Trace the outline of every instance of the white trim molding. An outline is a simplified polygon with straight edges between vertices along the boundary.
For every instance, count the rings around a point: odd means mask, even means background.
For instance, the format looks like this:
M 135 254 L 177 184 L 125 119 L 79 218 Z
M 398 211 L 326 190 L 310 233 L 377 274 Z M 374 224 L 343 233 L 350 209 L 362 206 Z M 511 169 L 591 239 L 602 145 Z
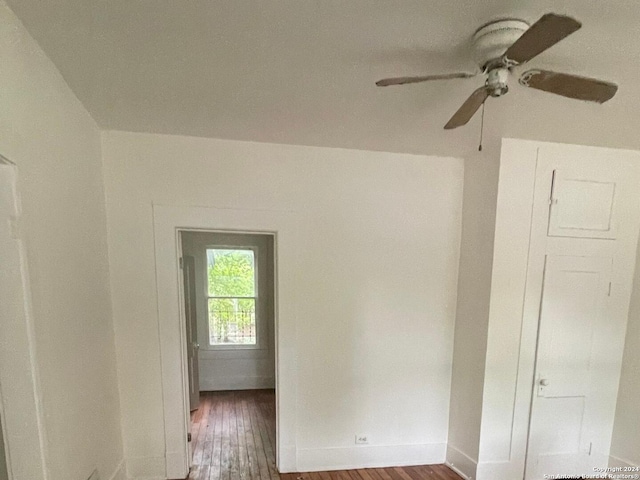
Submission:
M 277 414 L 276 437 L 276 465 L 281 472 L 295 471 L 296 465 L 290 455 L 283 455 L 287 450 L 286 445 L 295 445 L 296 431 L 297 363 L 296 330 L 296 313 L 298 309 L 298 300 L 295 292 L 299 271 L 298 252 L 299 248 L 296 213 L 289 211 L 224 209 L 204 207 L 188 207 L 153 205 L 153 217 L 155 248 L 159 332 L 160 338 L 166 461 L 166 478 L 185 478 L 189 471 L 187 436 L 189 418 L 184 311 L 181 307 L 182 289 L 179 265 L 180 241 L 179 230 L 240 232 L 245 233 L 269 233 L 275 235 L 275 313 L 276 389 L 276 410 Z
M 610 454 L 609 459 L 609 468 L 623 468 L 638 467 L 640 466 L 640 462 L 635 463 L 631 460 L 625 459 L 620 458 Z
M 273 389 L 275 380 L 273 376 L 257 376 L 236 375 L 234 376 L 225 376 L 213 378 L 205 378 L 201 377 L 199 384 L 200 391 L 228 391 L 254 389 Z
M 126 478 L 133 480 L 166 480 L 165 469 L 165 458 L 161 457 L 134 457 L 126 459 Z
M 432 444 L 383 445 L 370 445 L 350 447 L 299 449 L 297 453 L 297 464 L 299 472 L 340 470 L 370 468 L 395 467 L 417 465 L 442 464 L 445 460 L 446 452 L 446 443 L 434 443 Z
M 477 464 L 477 460 L 475 460 L 452 445 L 447 445 L 446 460 L 445 464 L 466 480 L 473 480 L 476 478 Z
M 2 416 L 9 478 L 37 480 L 45 480 L 49 478 L 46 436 L 35 339 L 35 332 L 26 249 L 20 228 L 21 206 L 17 186 L 18 170 L 14 165 L 4 157 L 0 156 L 0 192 L 1 197 L 0 217 L 0 263 L 4 272 L 0 279 L 0 374 L 0 408 Z

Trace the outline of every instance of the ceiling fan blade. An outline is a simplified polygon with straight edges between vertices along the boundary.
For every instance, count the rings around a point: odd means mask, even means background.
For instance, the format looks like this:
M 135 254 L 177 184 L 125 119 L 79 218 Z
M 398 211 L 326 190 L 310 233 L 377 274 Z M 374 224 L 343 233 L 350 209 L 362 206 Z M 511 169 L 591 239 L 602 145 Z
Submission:
M 486 86 L 482 86 L 473 92 L 447 123 L 444 128 L 447 129 L 453 129 L 467 124 L 469 121 L 486 100 L 489 95 L 489 91 Z
M 581 28 L 581 23 L 570 17 L 550 13 L 544 15 L 535 23 L 512 45 L 508 48 L 503 57 L 520 64 L 528 61 L 560 41 L 574 32 Z
M 399 85 L 417 83 L 434 80 L 461 79 L 474 77 L 478 74 L 464 73 L 452 73 L 450 74 L 433 75 L 410 77 L 402 77 L 383 79 L 376 82 L 376 86 L 383 86 Z
M 590 78 L 542 70 L 530 70 L 522 74 L 519 81 L 522 85 L 536 89 L 575 99 L 600 103 L 604 103 L 610 99 L 616 94 L 618 87 L 612 83 Z

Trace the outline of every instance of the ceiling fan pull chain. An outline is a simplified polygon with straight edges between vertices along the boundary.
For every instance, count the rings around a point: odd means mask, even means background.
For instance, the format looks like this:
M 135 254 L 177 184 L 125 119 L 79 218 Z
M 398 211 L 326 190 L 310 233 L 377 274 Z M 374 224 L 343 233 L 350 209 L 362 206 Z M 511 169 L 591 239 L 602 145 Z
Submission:
M 482 150 L 483 135 L 484 121 L 485 103 L 483 103 L 482 106 L 481 121 L 480 138 L 478 151 L 481 152 Z

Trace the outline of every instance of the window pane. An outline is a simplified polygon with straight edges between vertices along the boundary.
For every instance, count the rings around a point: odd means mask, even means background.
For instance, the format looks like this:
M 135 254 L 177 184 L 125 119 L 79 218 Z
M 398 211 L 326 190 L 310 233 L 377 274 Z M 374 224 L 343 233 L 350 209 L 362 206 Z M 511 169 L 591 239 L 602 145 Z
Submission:
M 254 252 L 250 250 L 216 249 L 207 249 L 207 256 L 208 288 L 209 296 L 250 297 L 255 297 L 255 271 Z
M 209 298 L 208 302 L 209 318 L 209 332 L 211 345 L 236 345 L 243 344 L 256 345 L 255 309 L 255 298 Z

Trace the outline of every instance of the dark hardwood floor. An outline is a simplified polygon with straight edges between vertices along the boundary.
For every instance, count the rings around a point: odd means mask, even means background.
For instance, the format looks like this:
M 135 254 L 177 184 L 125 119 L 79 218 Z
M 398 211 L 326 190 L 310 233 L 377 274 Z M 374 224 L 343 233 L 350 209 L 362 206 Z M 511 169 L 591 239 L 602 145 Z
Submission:
M 188 480 L 460 480 L 461 478 L 444 465 L 386 468 L 323 472 L 279 474 L 275 466 L 275 394 L 273 390 L 251 390 L 230 392 L 203 392 L 199 409 L 191 414 L 193 425 L 192 429 L 193 465 Z

